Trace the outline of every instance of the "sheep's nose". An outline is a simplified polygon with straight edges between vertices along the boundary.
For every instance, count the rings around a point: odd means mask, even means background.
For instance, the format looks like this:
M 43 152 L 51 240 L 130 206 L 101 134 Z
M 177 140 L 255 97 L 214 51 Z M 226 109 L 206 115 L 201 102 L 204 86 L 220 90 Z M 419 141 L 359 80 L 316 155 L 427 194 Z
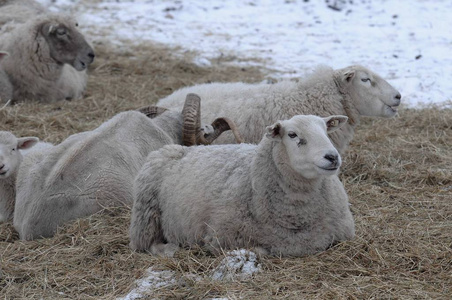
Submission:
M 88 53 L 88 57 L 92 60 L 90 61 L 93 61 L 95 57 L 95 53 L 92 51 Z
M 337 165 L 338 163 L 338 155 L 328 154 L 324 156 L 324 158 L 331 162 L 333 165 Z
M 395 106 L 396 106 L 400 105 L 401 99 L 401 94 L 399 93 L 397 93 L 394 98 L 396 99 L 396 101 Z

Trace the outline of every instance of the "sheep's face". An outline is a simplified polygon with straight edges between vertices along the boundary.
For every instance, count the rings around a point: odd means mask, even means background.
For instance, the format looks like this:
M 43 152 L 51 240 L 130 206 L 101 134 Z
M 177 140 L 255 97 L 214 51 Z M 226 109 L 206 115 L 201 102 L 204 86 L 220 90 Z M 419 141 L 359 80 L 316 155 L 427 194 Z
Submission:
M 390 118 L 396 115 L 398 107 L 401 102 L 401 94 L 385 80 L 371 71 L 361 66 L 352 66 L 339 71 L 342 77 L 342 84 L 345 85 L 353 101 L 355 106 L 361 115 L 365 116 L 382 117 Z
M 326 118 L 322 118 L 310 115 L 299 115 L 285 121 L 280 121 L 271 126 L 267 127 L 267 137 L 282 143 L 283 147 L 284 146 L 291 168 L 304 177 L 310 179 L 326 175 L 336 175 L 341 164 L 341 158 L 338 152 L 333 145 L 327 135 L 327 133 L 332 132 L 343 126 L 347 122 L 347 117 L 343 116 L 333 116 Z
M 4 179 L 7 178 L 16 172 L 22 159 L 22 156 L 19 150 L 22 149 L 27 149 L 33 146 L 38 142 L 38 138 L 32 137 L 17 138 L 9 132 L 2 131 L 0 134 L 0 179 Z
M 80 71 L 84 70 L 93 62 L 95 55 L 93 50 L 87 42 L 82 34 L 76 29 L 77 23 L 71 24 L 66 24 L 51 22 L 43 24 L 42 32 L 49 46 L 50 55 L 58 64 L 71 64 L 76 70 Z

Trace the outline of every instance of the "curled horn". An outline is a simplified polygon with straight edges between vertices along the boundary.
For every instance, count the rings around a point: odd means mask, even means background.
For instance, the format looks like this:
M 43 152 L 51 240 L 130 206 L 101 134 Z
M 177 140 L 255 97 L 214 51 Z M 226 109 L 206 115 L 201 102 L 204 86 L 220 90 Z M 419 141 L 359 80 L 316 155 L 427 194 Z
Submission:
M 164 112 L 168 110 L 168 109 L 162 107 L 154 106 L 149 106 L 141 108 L 138 111 L 144 114 L 148 117 L 152 119 L 158 116 Z
M 223 117 L 213 120 L 215 121 L 211 124 L 214 129 L 214 132 L 210 134 L 205 134 L 200 131 L 197 136 L 198 144 L 202 144 L 206 145 L 210 144 L 224 132 L 224 131 L 231 130 L 235 138 L 237 143 L 243 143 L 243 139 L 240 134 L 237 127 L 233 121 L 228 118 Z
M 182 113 L 183 115 L 183 145 L 190 146 L 200 144 L 209 145 L 225 131 L 231 130 L 235 137 L 237 143 L 242 143 L 243 139 L 233 121 L 227 118 L 219 118 L 215 119 L 211 126 L 215 129 L 212 133 L 206 134 L 201 129 L 201 110 L 200 112 L 201 101 L 200 97 L 196 94 L 191 93 L 187 95 Z
M 189 93 L 186 97 L 186 99 L 182 113 L 183 117 L 183 122 L 182 139 L 183 145 L 188 146 L 196 145 L 197 141 L 196 137 L 198 132 L 200 131 L 201 117 L 200 112 L 200 105 L 201 99 L 197 94 Z

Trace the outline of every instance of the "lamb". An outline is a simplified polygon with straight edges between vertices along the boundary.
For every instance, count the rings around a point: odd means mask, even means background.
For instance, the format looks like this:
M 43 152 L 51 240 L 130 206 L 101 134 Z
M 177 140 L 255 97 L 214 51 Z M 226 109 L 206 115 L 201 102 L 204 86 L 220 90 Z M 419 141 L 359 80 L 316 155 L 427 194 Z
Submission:
M 18 172 L 16 202 L 13 223 L 21 239 L 26 240 L 53 236 L 58 227 L 71 220 L 91 215 L 106 207 L 119 206 L 131 206 L 133 181 L 149 152 L 173 143 L 189 145 L 195 143 L 209 143 L 223 131 L 231 127 L 222 119 L 217 119 L 214 123 L 215 131 L 205 137 L 199 127 L 199 111 L 200 99 L 195 95 L 189 95 L 182 113 L 153 107 L 136 111 L 121 112 L 92 131 L 74 134 L 45 154 L 30 155 L 25 158 Z
M 6 73 L 0 67 L 0 103 L 9 101 L 12 97 L 12 86 Z M 8 53 L 3 51 L 0 51 L 0 63 L 4 57 L 8 55 Z
M 2 60 L 1 66 L 8 76 L 13 87 L 13 102 L 32 100 L 43 102 L 54 102 L 59 100 L 80 98 L 85 90 L 87 79 L 86 68 L 93 62 L 95 55 L 93 50 L 84 37 L 77 29 L 78 24 L 70 16 L 47 13 L 40 10 L 38 5 L 31 5 L 31 1 L 19 1 L 0 6 L 0 21 L 5 19 L 5 15 L 9 16 L 10 20 L 2 31 L 0 37 L 0 48 L 11 54 Z M 17 15 L 11 14 L 11 8 L 22 11 Z M 36 16 L 23 23 L 28 13 Z
M 359 124 L 361 116 L 382 117 L 390 118 L 394 116 L 401 101 L 401 94 L 381 77 L 368 69 L 361 66 L 350 66 L 346 68 L 335 70 L 321 65 L 309 76 L 299 82 L 285 81 L 274 84 L 216 83 L 199 85 L 183 88 L 160 100 L 157 105 L 172 109 L 178 109 L 181 105 L 184 93 L 197 93 L 203 100 L 202 116 L 207 119 L 215 115 L 221 115 L 229 118 L 237 124 L 239 130 L 243 135 L 244 141 L 250 143 L 258 143 L 262 136 L 266 124 L 271 124 L 279 120 L 288 119 L 297 114 L 311 114 L 325 117 L 329 115 L 347 115 L 350 121 L 342 128 L 334 133 L 330 137 L 338 150 L 343 155 L 353 137 L 355 128 Z M 217 144 L 232 143 L 231 135 L 225 134 L 216 141 Z
M 347 195 L 340 181 L 336 175 L 341 164 L 341 157 L 327 136 L 327 132 L 332 132 L 343 126 L 348 117 L 342 116 L 332 116 L 325 118 L 309 115 L 297 115 L 288 120 L 278 122 L 266 128 L 266 134 L 258 145 L 251 144 L 202 146 L 190 148 L 174 145 L 150 153 L 134 182 L 134 200 L 130 229 L 130 246 L 133 250 L 150 252 L 155 255 L 172 256 L 179 246 L 202 245 L 216 253 L 222 249 L 252 247 L 261 254 L 289 256 L 301 256 L 325 250 L 331 245 L 354 237 L 354 222 L 349 207 Z
M 11 220 L 13 215 L 14 206 L 16 175 L 23 157 L 21 151 L 32 147 L 38 143 L 39 139 L 35 137 L 27 137 L 17 138 L 15 135 L 8 131 L 0 131 L 0 222 L 5 222 Z

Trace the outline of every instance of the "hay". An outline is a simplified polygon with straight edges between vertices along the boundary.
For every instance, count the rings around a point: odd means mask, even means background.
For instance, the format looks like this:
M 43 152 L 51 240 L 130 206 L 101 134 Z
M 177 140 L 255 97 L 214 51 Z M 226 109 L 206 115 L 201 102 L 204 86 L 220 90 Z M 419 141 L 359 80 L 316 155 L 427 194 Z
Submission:
M 364 119 L 344 160 L 341 177 L 348 193 L 356 223 L 357 235 L 354 240 L 340 244 L 320 254 L 301 258 L 259 258 L 263 270 L 249 279 L 226 281 L 214 281 L 209 276 L 223 257 L 214 257 L 200 248 L 181 251 L 172 259 L 157 258 L 141 253 L 134 253 L 129 250 L 127 236 L 130 214 L 128 208 L 114 208 L 84 219 L 77 220 L 60 229 L 54 238 L 25 242 L 19 241 L 17 234 L 10 223 L 0 225 L 0 257 L 1 267 L 0 294 L 6 299 L 22 298 L 69 299 L 110 299 L 125 295 L 135 287 L 135 281 L 143 276 L 148 268 L 174 271 L 178 284 L 159 287 L 146 296 L 161 299 L 203 299 L 215 297 L 254 299 L 281 299 L 285 298 L 322 299 L 449 299 L 452 291 L 452 109 L 429 108 L 420 110 L 403 109 L 400 113 L 400 117 L 392 120 Z M 6 107 L 0 111 L 0 130 L 13 130 L 18 136 L 34 135 L 51 142 L 60 142 L 70 134 L 93 128 L 120 111 L 137 108 L 152 103 L 182 86 L 211 81 L 260 81 L 265 77 L 259 70 L 228 67 L 220 64 L 207 68 L 202 68 L 189 63 L 189 57 L 172 57 L 170 49 L 145 46 L 126 52 L 115 51 L 105 46 L 98 46 L 98 58 L 92 70 L 87 94 L 84 100 L 43 105 L 29 103 Z

